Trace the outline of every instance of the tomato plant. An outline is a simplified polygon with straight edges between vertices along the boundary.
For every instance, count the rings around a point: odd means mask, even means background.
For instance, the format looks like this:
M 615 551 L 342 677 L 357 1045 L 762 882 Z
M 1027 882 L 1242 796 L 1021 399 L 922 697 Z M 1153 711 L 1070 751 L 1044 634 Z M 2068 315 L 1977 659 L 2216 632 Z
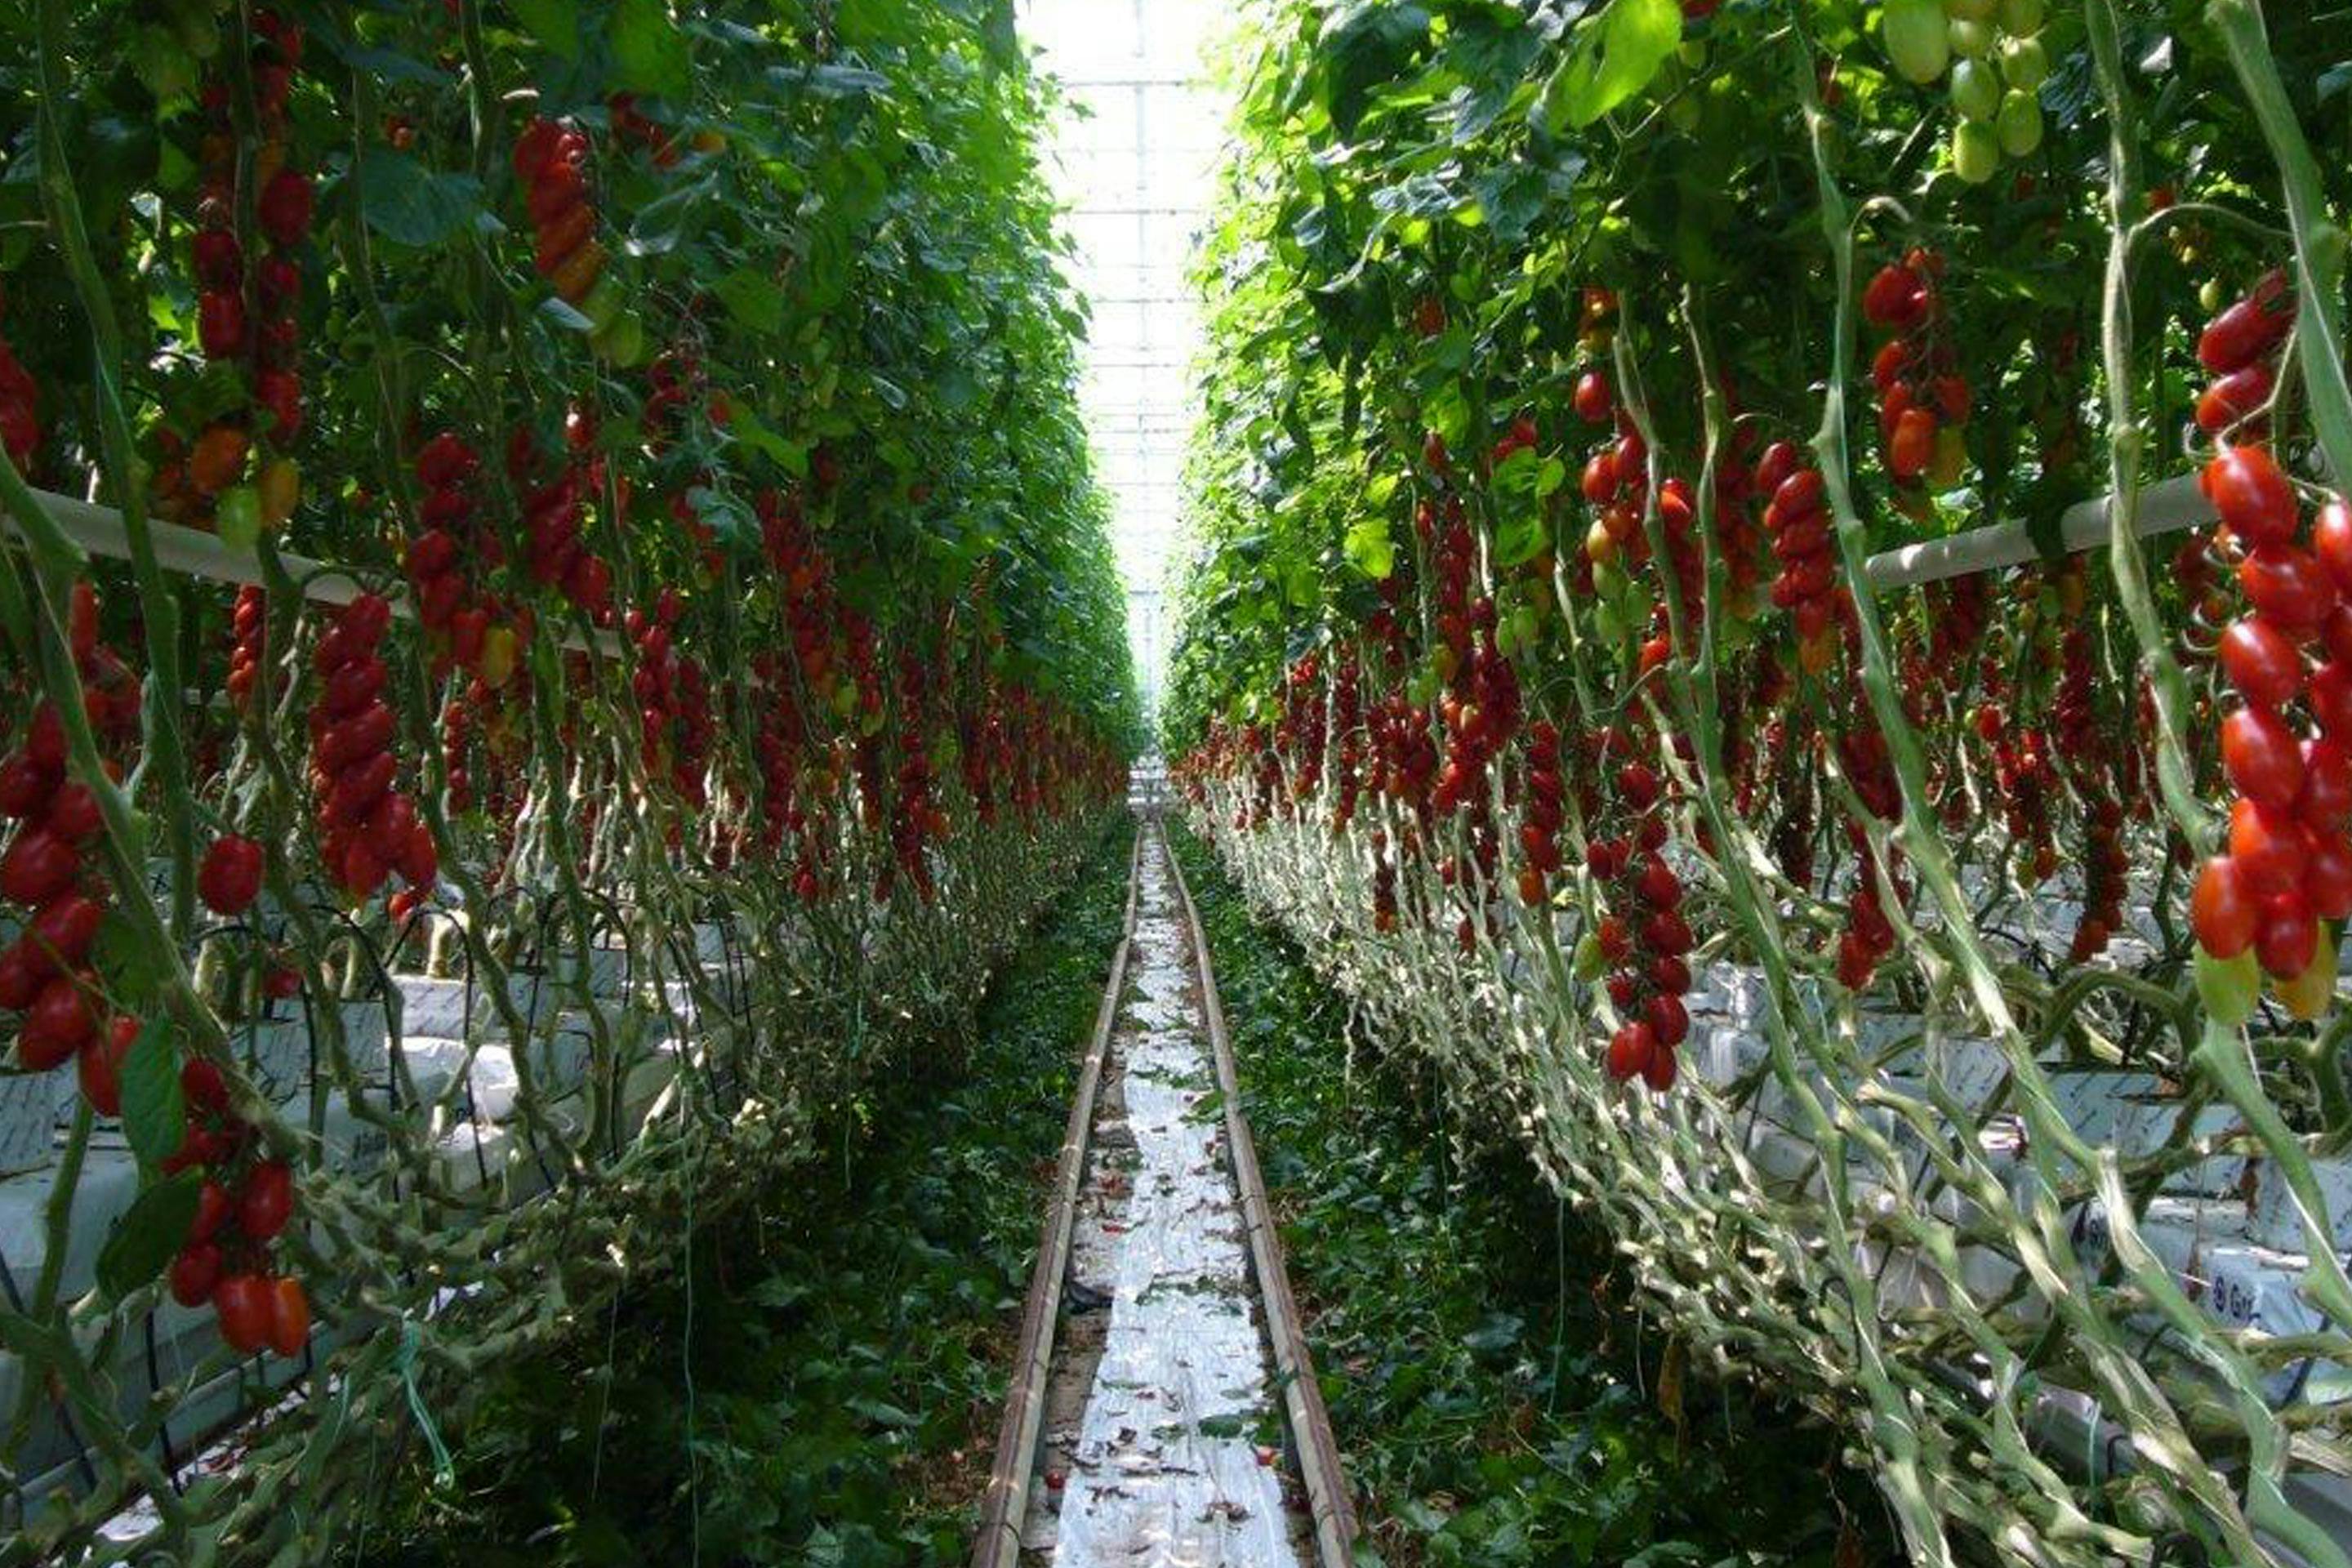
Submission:
M 2337 751 L 2352 718 L 2342 483 L 2352 468 L 2352 391 L 2344 379 L 2344 47 L 2303 6 L 1976 0 L 1504 6 L 1430 3 L 1265 7 L 1206 258 L 1212 354 L 1191 480 L 1197 531 L 1162 737 L 1196 824 L 1367 1013 L 1428 1052 L 1473 1125 L 1512 1125 L 1554 1186 L 1603 1213 L 1664 1310 L 1738 1364 L 1783 1350 L 1839 1366 L 1817 1394 L 1862 1416 L 1893 1506 L 1916 1555 L 2047 1537 L 2051 1515 L 1979 1441 L 1986 1405 L 1953 1400 L 1937 1335 L 1958 1331 L 1993 1379 L 2054 1352 L 2101 1392 L 2145 1378 L 2099 1347 L 2140 1319 L 2137 1286 L 2194 1303 L 2199 1347 L 2163 1366 L 2164 1398 L 2109 1420 L 2151 1441 L 2225 1383 L 2249 1402 L 2220 1447 L 2273 1442 L 2289 1423 L 2251 1391 L 2279 1362 L 2207 1357 L 2226 1317 L 2198 1275 L 2147 1250 L 2181 1204 L 2232 1226 L 2175 1156 L 2126 1146 L 2086 1112 L 2091 1078 L 2137 1073 L 2142 1113 L 2185 1131 L 2198 1106 L 2265 1128 L 2243 1169 L 2308 1201 L 2352 1129 L 2336 974 L 2347 850 Z M 2190 1482 L 2074 1477 L 2073 1508 L 2143 1541 L 2150 1508 L 2221 1558 L 2263 1560 L 2248 1515 Z M 1921 1109 L 1948 1039 L 1982 1044 L 2000 1087 L 1964 1132 Z M 2334 1231 L 2294 1220 L 2311 1262 L 2294 1288 L 2352 1310 Z M 2000 1184 L 2029 1170 L 2075 1219 L 2063 1246 Z M 1832 1330 L 1775 1321 L 1766 1296 L 1851 1294 Z M 1371 760 L 1374 785 L 1341 810 L 1320 759 L 1351 749 Z M 1983 1245 L 2019 1293 L 1996 1309 L 1956 1258 Z M 1822 1245 L 1818 1266 L 1743 1249 L 1796 1233 Z M 2014 1119 L 2014 1154 L 1981 1147 L 1983 1116 Z M 2104 1155 L 2130 1173 L 2130 1209 L 2101 1184 Z M 2027 1299 L 2033 1335 L 1996 1322 Z
M 1078 306 L 1063 281 L 1032 136 L 1049 99 L 989 5 L 657 5 L 636 0 L 397 7 L 44 0 L 0 22 L 0 689 L 1 1026 L 16 1069 L 75 1074 L 64 1137 L 38 1166 L 45 1258 L 9 1302 L 26 1390 L 183 1376 L 140 1392 L 176 1444 L 210 1438 L 222 1415 L 190 1392 L 247 1355 L 250 1390 L 334 1388 L 334 1412 L 275 1421 L 226 1485 L 181 1500 L 142 1455 L 26 1396 L 7 1460 L 44 1505 L 23 1537 L 37 1554 L 76 1558 L 126 1503 L 156 1492 L 155 1551 L 215 1540 L 260 1555 L 326 1552 L 355 1435 L 467 1378 L 457 1346 L 525 1343 L 669 1258 L 667 1241 L 806 1157 L 811 1120 L 957 1019 L 1121 796 L 1139 724 L 1102 500 L 1074 407 Z M 478 1093 L 495 1062 L 512 1103 Z

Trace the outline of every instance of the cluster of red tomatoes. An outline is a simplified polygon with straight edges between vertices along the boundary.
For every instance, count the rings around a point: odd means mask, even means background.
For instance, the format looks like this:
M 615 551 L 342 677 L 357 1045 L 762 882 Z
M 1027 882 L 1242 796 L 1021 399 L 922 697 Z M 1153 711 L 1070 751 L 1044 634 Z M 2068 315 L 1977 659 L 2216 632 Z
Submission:
M 925 661 L 911 651 L 901 656 L 898 673 L 900 735 L 898 764 L 892 793 L 893 805 L 890 830 L 895 868 L 915 886 L 919 900 L 928 906 L 937 893 L 926 845 L 945 837 L 950 826 L 934 795 L 927 717 L 930 685 Z M 886 866 L 877 896 L 887 902 L 891 894 L 892 868 Z
M 1800 448 L 1785 439 L 1768 446 L 1755 467 L 1757 490 L 1769 496 L 1763 520 L 1780 569 L 1770 587 L 1771 603 L 1790 614 L 1798 637 L 1799 664 L 1807 673 L 1819 674 L 1829 668 L 1834 657 L 1839 622 L 1851 611 L 1851 603 L 1838 581 L 1822 475 L 1802 460 Z
M 310 715 L 310 772 L 323 858 L 344 891 L 354 900 L 367 900 L 396 868 L 413 889 L 429 890 L 438 874 L 438 849 L 431 832 L 406 795 L 395 785 L 397 764 L 392 747 L 395 717 L 383 695 L 388 671 L 378 648 L 390 618 L 390 605 L 379 595 L 365 593 L 342 607 L 311 654 L 322 687 Z
M 21 473 L 31 469 L 42 436 L 38 417 L 38 386 L 4 339 L 0 339 L 0 448 Z M 5 296 L 0 296 L 0 309 L 5 309 Z
M 611 614 L 611 570 L 604 560 L 588 548 L 583 538 L 588 474 L 583 465 L 568 461 L 552 481 L 534 482 L 541 468 L 538 449 L 527 430 L 518 428 L 509 441 L 506 459 L 509 475 L 524 490 L 524 518 L 528 544 L 528 567 L 533 581 L 559 588 L 574 605 L 599 624 L 606 623 Z M 576 455 L 593 437 L 580 435 L 581 420 L 567 422 L 567 444 Z
M 632 608 L 624 618 L 625 630 L 638 654 L 631 685 L 638 708 L 643 765 L 655 779 L 667 776 L 687 804 L 698 809 L 705 802 L 704 763 L 713 731 L 705 680 L 698 663 L 674 649 L 674 632 L 683 610 L 683 601 L 674 588 L 662 589 L 652 615 Z
M 602 276 L 610 256 L 595 236 L 598 215 L 588 191 L 586 174 L 589 143 L 585 133 L 569 123 L 542 117 L 534 119 L 518 138 L 512 153 L 513 174 L 525 184 L 527 211 L 535 234 L 534 268 L 549 281 L 559 298 L 576 308 L 583 304 Z
M 2201 480 L 2240 558 L 2237 574 L 2252 609 L 2223 631 L 2219 650 L 2223 668 L 2242 700 L 2221 725 L 2221 759 L 2236 796 L 2231 809 L 2227 853 L 2207 861 L 2196 884 L 2191 918 L 2201 946 L 2216 960 L 2232 961 L 2252 948 L 2263 969 L 2298 1000 L 2310 986 L 2321 1006 L 2333 984 L 2334 959 L 2321 925 L 2352 913 L 2352 608 L 2338 603 L 2352 582 L 2352 517 L 2339 500 L 2322 508 L 2307 548 L 2302 542 L 2303 509 L 2293 486 L 2263 447 L 2227 447 L 2206 467 Z M 2305 648 L 2316 645 L 2323 658 L 2315 669 L 2306 667 Z
M 267 654 L 268 613 L 265 592 L 257 585 L 247 584 L 238 588 L 232 612 L 232 639 L 226 689 L 231 701 L 239 710 L 248 707 L 262 679 Z
M 1861 308 L 1868 323 L 1892 334 L 1877 352 L 1871 373 L 1879 395 L 1878 415 L 1886 470 L 1897 486 L 1909 490 L 1925 483 L 1940 491 L 1957 483 L 1967 454 L 1959 429 L 1970 414 L 1970 392 L 1944 327 L 1938 284 L 1945 268 L 1940 255 L 1915 247 L 1900 261 L 1883 266 L 1865 287 Z
M 1641 523 L 1648 492 L 1646 445 L 1628 418 L 1619 413 L 1615 438 L 1602 442 L 1591 453 L 1580 477 L 1580 492 L 1599 511 L 1585 539 L 1584 555 L 1591 567 L 1638 564 L 1648 553 Z M 1580 416 L 1595 407 L 1602 420 L 1611 416 L 1612 400 L 1598 372 L 1587 372 L 1573 397 Z M 1588 395 L 1587 388 L 1596 386 L 1598 395 Z
M 1523 820 L 1519 831 L 1521 860 L 1517 887 L 1522 901 L 1531 908 L 1543 907 L 1549 900 L 1548 879 L 1558 872 L 1563 861 L 1558 836 L 1564 821 L 1565 792 L 1560 772 L 1560 740 L 1556 727 L 1549 721 L 1538 721 L 1528 728 L 1525 748 L 1527 770 Z
M 164 1164 L 167 1171 L 205 1170 L 188 1235 L 168 1269 L 167 1286 L 174 1300 L 186 1308 L 212 1305 L 224 1341 L 243 1355 L 267 1348 L 289 1359 L 300 1353 L 309 1338 L 312 1315 L 300 1279 L 275 1272 L 270 1254 L 294 1213 L 295 1194 L 292 1172 L 285 1163 L 261 1153 L 252 1126 L 231 1110 L 226 1083 L 211 1063 L 194 1058 L 182 1064 L 179 1079 L 187 1122 L 181 1147 Z
M 1332 782 L 1334 797 L 1332 825 L 1335 831 L 1344 830 L 1353 819 L 1362 785 L 1363 747 L 1361 731 L 1363 721 L 1361 673 L 1353 657 L 1341 659 L 1332 675 L 1332 724 L 1340 737 L 1334 763 Z
M 26 929 L 0 956 L 0 1009 L 23 1013 L 16 1041 L 17 1063 L 29 1070 L 47 1071 L 73 1058 L 84 1095 L 102 1115 L 120 1114 L 119 1067 L 140 1032 L 137 1018 L 110 1015 L 91 957 L 110 902 L 106 886 L 91 858 L 103 825 L 98 799 L 87 784 L 69 776 L 64 724 L 57 708 L 45 701 L 35 710 L 24 745 L 0 765 L 0 816 L 19 824 L 0 865 L 0 900 L 26 910 Z M 139 689 L 119 659 L 98 642 L 96 598 L 87 584 L 75 586 L 69 621 L 71 648 L 85 688 L 85 712 L 101 747 L 137 736 Z
M 299 368 L 299 248 L 309 237 L 315 193 L 310 177 L 288 163 L 288 102 L 305 45 L 301 26 L 268 10 L 254 16 L 250 69 L 260 141 L 251 153 L 255 221 L 267 250 L 251 268 L 237 229 L 238 144 L 227 81 L 216 78 L 205 88 L 204 179 L 192 258 L 197 289 L 197 342 L 207 360 L 241 365 L 255 419 L 242 412 L 218 416 L 199 437 L 188 461 L 170 460 L 157 471 L 157 507 L 167 515 L 206 516 L 224 541 L 242 549 L 285 521 L 299 500 L 299 470 L 287 451 L 300 436 L 304 421 Z M 248 479 L 254 427 L 268 443 Z
M 504 685 L 513 670 L 518 646 L 528 634 L 527 610 L 517 627 L 492 627 L 492 606 L 477 599 L 466 563 L 472 558 L 495 566 L 499 547 L 493 531 L 478 527 L 475 483 L 480 468 L 478 453 L 453 432 L 437 434 L 419 450 L 415 468 L 424 491 L 419 518 L 424 530 L 408 544 L 403 565 L 415 598 L 416 616 L 435 647 L 436 674 L 453 666 L 470 671 L 493 688 Z
M 1297 760 L 1292 785 L 1292 798 L 1303 802 L 1314 794 L 1321 780 L 1327 745 L 1326 708 L 1320 660 L 1310 652 L 1293 662 L 1285 683 L 1283 710 L 1275 732 L 1276 749 Z
M 1612 1003 L 1626 1017 L 1611 1037 L 1604 1064 L 1611 1077 L 1622 1082 L 1638 1076 L 1654 1091 L 1664 1093 L 1678 1078 L 1677 1047 L 1688 1037 L 1689 1019 L 1683 999 L 1691 986 L 1687 957 L 1694 937 L 1681 911 L 1683 885 L 1662 854 L 1668 837 L 1662 781 L 1649 763 L 1633 757 L 1618 766 L 1613 780 L 1621 804 L 1634 819 L 1629 834 L 1590 840 L 1586 852 L 1586 867 L 1619 909 L 1638 909 L 1635 918 L 1610 911 L 1596 924 L 1593 935 L 1600 958 L 1609 968 L 1607 985 Z M 1603 763 L 1629 749 L 1622 732 L 1609 730 L 1596 737 L 1596 751 Z

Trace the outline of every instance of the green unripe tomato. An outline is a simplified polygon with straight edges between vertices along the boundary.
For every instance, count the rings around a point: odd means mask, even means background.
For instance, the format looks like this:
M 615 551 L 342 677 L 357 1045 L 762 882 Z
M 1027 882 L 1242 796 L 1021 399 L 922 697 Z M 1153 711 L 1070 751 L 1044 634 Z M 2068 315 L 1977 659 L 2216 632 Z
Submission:
M 617 316 L 605 326 L 591 332 L 590 339 L 591 351 L 618 367 L 628 368 L 637 363 L 644 355 L 645 337 L 642 319 L 632 310 Z
M 1534 609 L 1526 604 L 1514 610 L 1510 620 L 1517 643 L 1522 647 L 1533 648 L 1537 644 L 1539 637 L 1539 620 Z
M 1981 58 L 1990 53 L 1996 41 L 1994 31 L 1990 24 L 1957 19 L 1948 25 L 1948 40 L 1950 52 L 1956 57 L 1965 58 Z
M 610 270 L 601 276 L 580 308 L 592 324 L 592 330 L 601 330 L 610 325 L 622 311 L 626 303 L 621 284 Z
M 2044 14 L 2044 0 L 1998 0 L 1998 23 L 2003 31 L 2013 36 L 2030 35 L 2038 32 L 2042 24 Z
M 1677 55 L 1682 64 L 1694 72 L 1704 67 L 1708 57 L 1707 46 L 1703 39 L 1694 37 L 1685 40 L 1678 47 Z
M 2195 977 L 2200 999 L 2210 1017 L 2227 1028 L 2241 1026 L 2253 1015 L 2261 991 L 2262 973 L 2251 947 L 2230 960 L 2218 959 L 2200 946 L 2195 952 Z
M 1948 19 L 1984 23 L 1993 19 L 1999 0 L 1944 0 L 1944 9 Z
M 1954 170 L 1964 182 L 1981 185 L 1990 180 L 1997 170 L 2000 160 L 2000 143 L 1993 127 L 1979 121 L 1963 121 L 1955 126 L 1952 142 Z
M 252 486 L 239 485 L 223 490 L 215 500 L 215 530 L 223 544 L 238 552 L 251 552 L 256 548 L 262 531 L 262 512 L 257 493 Z
M 2001 98 L 1996 126 L 1997 136 L 2002 152 L 2013 158 L 2024 158 L 2040 147 L 2043 132 L 2042 118 L 2037 99 L 2032 93 L 2011 89 Z
M 2201 308 L 2209 316 L 2217 313 L 2222 308 L 2225 299 L 2223 289 L 2218 278 L 2208 278 L 2200 287 L 2198 298 Z
M 2036 90 L 2049 77 L 2049 65 L 2046 52 L 2038 38 L 2012 37 L 2002 42 L 2000 57 L 2001 78 L 2010 88 L 2030 92 Z
M 1587 984 L 1598 982 L 1606 972 L 1606 962 L 1596 935 L 1589 931 L 1580 937 L 1574 948 L 1572 965 L 1576 978 Z
M 1950 49 L 1948 23 L 1938 0 L 1887 0 L 1882 17 L 1883 36 L 1887 53 L 1898 74 L 1916 85 L 1927 85 L 1940 78 L 1949 62 Z
M 1671 127 L 1685 134 L 1695 134 L 1699 128 L 1704 118 L 1705 103 L 1698 95 L 1685 93 L 1670 100 L 1665 107 L 1664 117 Z
M 1963 58 L 1954 64 L 1950 78 L 1950 94 L 1955 110 L 1967 121 L 1991 122 L 2001 109 L 2002 90 L 1992 66 L 1981 59 Z

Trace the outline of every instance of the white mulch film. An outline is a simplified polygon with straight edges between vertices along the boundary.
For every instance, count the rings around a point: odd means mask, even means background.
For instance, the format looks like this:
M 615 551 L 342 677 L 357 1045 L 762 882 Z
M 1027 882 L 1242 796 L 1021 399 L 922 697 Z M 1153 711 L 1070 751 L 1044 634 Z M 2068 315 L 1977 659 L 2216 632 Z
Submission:
M 1277 1468 L 1263 1462 L 1255 1435 L 1276 1405 L 1266 1345 L 1251 1309 L 1253 1289 L 1239 1200 L 1225 1159 L 1210 1052 L 1192 997 L 1184 927 L 1162 847 L 1152 847 L 1144 857 L 1132 972 L 1139 997 L 1123 1014 L 1115 1047 L 1125 1058 L 1125 1112 L 1135 1147 L 1131 1196 L 1108 1225 L 1091 1206 L 1081 1221 L 1076 1253 L 1084 1282 L 1112 1296 L 1107 1341 L 1085 1408 L 1074 1466 L 1065 1487 L 1054 1560 L 1058 1568 L 1125 1568 L 1140 1565 L 1297 1568 Z

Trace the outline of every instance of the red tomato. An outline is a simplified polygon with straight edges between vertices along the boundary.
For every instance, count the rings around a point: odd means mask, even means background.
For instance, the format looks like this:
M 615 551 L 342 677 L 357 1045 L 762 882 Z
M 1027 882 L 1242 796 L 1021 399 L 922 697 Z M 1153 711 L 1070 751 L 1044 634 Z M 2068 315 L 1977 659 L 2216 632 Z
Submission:
M 2263 900 L 2255 939 L 2255 953 L 2264 972 L 2274 978 L 2288 979 L 2301 974 L 2308 968 L 2317 946 L 2317 922 L 2299 889 Z
M 250 1240 L 265 1241 L 275 1237 L 284 1227 L 292 1213 L 293 1185 L 290 1170 L 280 1161 L 265 1161 L 257 1164 L 247 1177 L 237 1197 L 237 1221 L 240 1231 Z
M 16 1042 L 17 1065 L 27 1071 L 47 1071 L 58 1067 L 73 1056 L 79 1042 L 72 1038 L 60 1037 L 53 1027 L 29 1016 L 19 1030 Z
M 1607 1070 L 1613 1079 L 1622 1081 L 1645 1071 L 1657 1048 L 1652 1031 L 1646 1023 L 1630 1022 L 1620 1026 L 1612 1036 L 1607 1057 Z
M 1663 1093 L 1671 1089 L 1677 1078 L 1678 1065 L 1675 1052 L 1661 1045 L 1654 1050 L 1643 1071 L 1643 1080 L 1654 1092 Z
M 0 899 L 37 909 L 69 887 L 79 868 L 80 858 L 75 847 L 62 837 L 43 828 L 33 828 L 20 833 L 0 861 Z
M 259 891 L 265 868 L 263 846 L 252 839 L 233 835 L 221 837 L 208 847 L 198 870 L 197 889 L 200 899 L 214 913 L 228 919 L 240 914 L 253 903 Z
M 77 1061 L 78 1081 L 83 1095 L 100 1115 L 117 1118 L 121 1113 L 120 1068 L 138 1037 L 141 1026 L 134 1017 L 116 1016 L 102 1034 L 84 1044 Z
M 1679 997 L 1690 990 L 1691 978 L 1687 963 L 1682 957 L 1675 955 L 1661 955 L 1654 960 L 1651 973 L 1652 982 L 1661 993 Z
M 79 844 L 95 835 L 102 827 L 103 820 L 95 795 L 85 784 L 68 780 L 52 795 L 43 824 L 49 831 L 69 843 Z
M 307 1297 L 299 1279 L 283 1276 L 271 1282 L 269 1292 L 270 1303 L 269 1344 L 278 1355 L 290 1359 L 299 1354 L 309 1339 L 311 1319 Z
M 2238 370 L 2266 354 L 2284 339 L 2293 325 L 2295 307 L 2284 270 L 2274 269 L 2261 279 L 2248 296 L 2225 308 L 2202 330 L 2198 347 L 2199 362 L 2208 370 L 2219 374 Z
M 1889 263 L 1880 268 L 1865 287 L 1862 301 L 1863 314 L 1872 324 L 1882 327 L 1903 328 L 1916 322 L 1927 311 L 1928 297 L 1925 283 L 1909 267 L 1897 263 Z
M 2332 498 L 2320 508 L 2314 523 L 2312 547 L 2341 593 L 2352 592 L 2352 508 L 2341 498 Z
M 2352 663 L 2334 658 L 2313 671 L 2306 690 L 2306 698 L 2315 720 L 2328 735 L 2352 744 Z
M 2314 829 L 2339 828 L 2352 819 L 2352 749 L 2336 739 L 2315 738 L 2303 741 L 2304 784 L 2295 802 L 2295 815 Z
M 1905 411 L 1896 421 L 1886 458 L 1889 471 L 1898 481 L 1908 482 L 1920 477 L 1934 461 L 1938 422 L 1935 415 L 1924 409 L 1914 408 Z
M 2352 914 L 2352 842 L 2340 828 L 2313 835 L 2312 845 L 2304 868 L 2301 893 L 2314 916 L 2322 920 L 2339 920 Z
M 2219 641 L 2218 654 L 2227 677 L 2247 701 L 2262 708 L 2275 709 L 2291 700 L 2301 689 L 2304 678 L 2303 659 L 2294 644 L 2263 616 L 2244 616 L 2226 627 Z
M 2229 831 L 2229 855 L 2239 869 L 2249 890 L 2258 898 L 2269 898 L 2299 887 L 2302 863 L 2307 849 L 2307 836 L 2299 821 L 2287 811 L 2266 807 L 2249 798 L 2233 803 Z
M 2293 728 L 2273 710 L 2242 706 L 2228 715 L 2221 727 L 2221 753 L 2225 769 L 2239 793 L 2265 805 L 2284 808 L 2293 805 L 2304 784 L 2304 765 L 2300 744 Z
M 188 1106 L 200 1112 L 216 1112 L 227 1109 L 228 1096 L 226 1082 L 215 1065 L 200 1058 L 192 1058 L 183 1063 L 180 1072 L 182 1095 Z
M 2238 567 L 2240 584 L 2256 612 L 2276 623 L 2280 630 L 2299 639 L 2315 634 L 2336 606 L 2337 595 L 2334 582 L 2311 552 L 2293 544 L 2271 544 L 2253 549 Z
M 194 1242 L 207 1241 L 213 1238 L 228 1216 L 232 1205 L 227 1191 L 218 1181 L 207 1179 L 200 1185 L 197 1210 L 190 1227 L 189 1239 Z
M 1651 916 L 1643 926 L 1643 943 L 1654 952 L 1677 956 L 1686 953 L 1694 942 L 1692 934 L 1685 921 L 1678 913 L 1666 911 Z
M 2209 435 L 2220 436 L 2261 409 L 2268 401 L 2275 385 L 2275 375 L 2268 364 L 2256 362 L 2221 377 L 2209 385 L 2196 405 L 2195 418 L 2200 429 Z
M 1601 372 L 1595 370 L 1583 373 L 1576 384 L 1573 395 L 1573 407 L 1579 417 L 1588 423 L 1599 424 L 1607 421 L 1613 411 L 1613 400 L 1608 381 Z
M 61 777 L 57 770 L 41 766 L 30 756 L 20 752 L 0 764 L 0 816 L 15 818 L 28 818 L 42 813 Z
M 103 921 L 105 908 L 93 899 L 75 893 L 58 898 L 38 912 L 21 942 L 26 950 L 27 957 L 44 974 L 79 968 L 86 960 Z
M 26 1028 L 78 1048 L 97 1028 L 89 998 L 72 975 L 58 975 L 47 982 L 27 1013 Z
M 268 1342 L 273 1314 L 269 1284 L 261 1275 L 239 1274 L 220 1280 L 212 1299 L 224 1341 L 241 1354 L 256 1353 Z
M 174 1300 L 185 1307 L 196 1307 L 212 1297 L 219 1282 L 223 1263 L 221 1249 L 210 1242 L 192 1242 L 174 1258 L 168 1273 L 169 1289 Z
M 1689 1017 L 1684 1004 L 1677 996 L 1662 994 L 1651 998 L 1643 1015 L 1658 1045 L 1667 1047 L 1677 1046 L 1687 1037 L 1689 1031 Z
M 2254 446 L 2231 446 L 2209 461 L 2201 474 L 2199 484 L 2226 525 L 2251 546 L 2283 544 L 2294 539 L 2299 523 L 2299 508 L 2294 488 L 2265 448 Z
M 1603 448 L 1593 453 L 1583 468 L 1580 483 L 1580 492 L 1586 500 L 1596 505 L 1606 503 L 1613 498 L 1618 488 L 1615 460 L 1610 449 Z
M 21 1011 L 31 1006 L 52 968 L 46 960 L 36 952 L 27 939 L 21 938 L 0 953 L 0 1010 Z

